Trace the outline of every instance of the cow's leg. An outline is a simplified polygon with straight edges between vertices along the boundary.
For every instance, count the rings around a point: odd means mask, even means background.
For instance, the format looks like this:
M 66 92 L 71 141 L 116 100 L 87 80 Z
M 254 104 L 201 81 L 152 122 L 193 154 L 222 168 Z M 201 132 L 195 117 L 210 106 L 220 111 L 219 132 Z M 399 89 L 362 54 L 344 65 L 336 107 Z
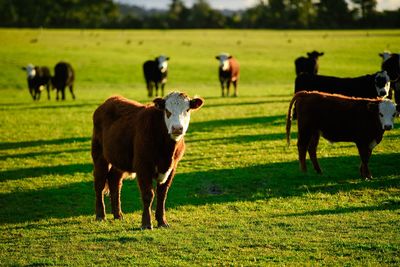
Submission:
M 161 97 L 165 96 L 164 95 L 164 93 L 165 83 L 162 83 L 161 86 Z
M 314 134 L 311 139 L 308 148 L 308 152 L 314 168 L 317 173 L 321 174 L 322 172 L 317 159 L 317 155 L 316 153 L 319 140 L 320 136 L 318 132 Z
M 50 86 L 48 82 L 46 85 L 46 87 L 48 99 L 49 101 L 50 99 Z
M 232 80 L 228 79 L 227 84 L 227 94 L 226 94 L 229 98 L 230 93 L 230 89 L 231 81 Z
M 238 95 L 237 84 L 237 80 L 235 80 L 234 82 L 233 80 L 234 92 L 234 97 L 237 97 Z
M 40 100 L 41 92 L 39 87 L 36 91 L 36 100 Z
M 357 143 L 357 146 L 361 160 L 360 171 L 361 176 L 366 179 L 372 179 L 372 175 L 369 169 L 368 165 L 370 157 L 372 153 L 372 151 L 369 147 L 368 145 Z
M 311 135 L 308 131 L 301 131 L 303 132 L 298 131 L 298 141 L 297 143 L 299 158 L 300 167 L 301 171 L 305 172 L 307 171 L 306 160 L 306 154 L 310 143 Z
M 159 85 L 158 82 L 155 82 L 155 95 L 157 98 L 158 94 L 158 89 Z
M 224 81 L 222 80 L 220 80 L 221 90 L 221 96 L 224 97 L 225 96 L 224 87 Z
M 96 140 L 92 140 L 92 156 L 94 167 L 94 183 L 96 198 L 96 220 L 105 220 L 104 192 L 106 185 L 108 169 L 108 164 L 102 154 L 102 149 L 100 144 Z
M 122 184 L 122 180 L 123 172 L 120 171 L 113 167 L 112 166 L 108 173 L 107 178 L 110 192 L 111 204 L 112 212 L 114 216 L 114 219 L 123 219 L 123 215 L 121 209 L 120 195 Z
M 156 215 L 156 219 L 158 223 L 158 227 L 169 227 L 169 225 L 166 218 L 165 211 L 165 205 L 168 191 L 170 186 L 172 182 L 172 180 L 175 174 L 175 169 L 173 169 L 170 175 L 165 183 L 161 184 L 157 184 L 157 200 Z
M 65 100 L 65 88 L 64 84 L 61 88 L 61 92 L 62 98 L 60 99 Z
M 73 85 L 69 85 L 69 89 L 72 96 L 73 100 L 75 100 L 75 96 L 73 90 Z
M 137 180 L 140 188 L 143 206 L 142 221 L 142 229 L 152 229 L 151 214 L 151 208 L 154 197 L 154 191 L 152 185 L 152 177 L 147 175 L 144 175 L 137 173 Z

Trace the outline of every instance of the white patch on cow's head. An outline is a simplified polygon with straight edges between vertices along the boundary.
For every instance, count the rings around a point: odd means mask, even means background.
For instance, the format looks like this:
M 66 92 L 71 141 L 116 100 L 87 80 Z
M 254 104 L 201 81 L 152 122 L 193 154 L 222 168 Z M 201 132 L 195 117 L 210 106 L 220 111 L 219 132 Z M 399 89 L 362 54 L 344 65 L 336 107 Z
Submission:
M 219 54 L 221 55 L 216 56 L 216 60 L 217 58 L 219 61 L 219 67 L 222 68 L 223 71 L 225 71 L 229 70 L 230 65 L 229 64 L 229 60 L 232 56 L 228 55 L 230 54 L 224 53 Z
M 199 109 L 203 104 L 203 99 L 199 98 L 190 99 L 186 94 L 178 92 L 172 92 L 163 99 L 157 97 L 154 101 L 156 108 L 160 109 L 164 111 L 164 118 L 165 124 L 167 128 L 168 133 L 173 140 L 178 141 L 182 139 L 186 132 L 188 128 L 190 120 L 190 111 L 192 110 Z
M 382 61 L 386 61 L 387 59 L 391 57 L 392 53 L 388 51 L 384 51 L 383 53 L 379 53 L 379 55 L 382 59 Z
M 396 106 L 393 102 L 387 99 L 386 99 L 379 103 L 379 117 L 382 127 L 383 130 L 389 130 L 393 129 L 395 116 L 397 115 Z
M 386 71 L 379 71 L 381 72 L 377 72 L 375 76 L 375 87 L 377 91 L 377 95 L 380 97 L 386 97 L 388 94 L 390 87 L 390 78 Z
M 168 67 L 168 63 L 169 57 L 161 55 L 162 56 L 160 56 L 156 58 L 158 65 L 159 70 L 163 73 L 165 73 L 166 72 Z
M 27 73 L 27 77 L 31 79 L 34 77 L 35 77 L 36 73 L 36 71 L 34 65 L 30 64 L 29 64 L 25 67 L 23 68 L 25 69 Z

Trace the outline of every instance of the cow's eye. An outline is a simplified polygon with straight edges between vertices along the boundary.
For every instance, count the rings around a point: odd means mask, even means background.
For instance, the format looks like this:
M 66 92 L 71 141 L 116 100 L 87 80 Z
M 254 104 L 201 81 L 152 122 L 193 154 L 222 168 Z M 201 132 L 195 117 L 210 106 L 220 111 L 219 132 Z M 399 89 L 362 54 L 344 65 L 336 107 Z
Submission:
M 168 118 L 173 114 L 168 110 L 167 109 L 165 110 L 167 118 Z

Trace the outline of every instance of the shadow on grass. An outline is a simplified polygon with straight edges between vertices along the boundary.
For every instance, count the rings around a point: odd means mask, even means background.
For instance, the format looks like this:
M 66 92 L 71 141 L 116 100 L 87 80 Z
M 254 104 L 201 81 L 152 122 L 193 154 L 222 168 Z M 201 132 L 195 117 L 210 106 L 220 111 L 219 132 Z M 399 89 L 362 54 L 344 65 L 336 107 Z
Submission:
M 286 115 L 277 115 L 275 116 L 264 116 L 240 118 L 236 118 L 216 120 L 210 120 L 202 122 L 195 122 L 190 124 L 190 131 L 203 131 L 217 129 L 221 127 L 244 126 L 248 126 L 260 124 L 264 126 L 279 125 L 284 125 L 286 122 Z
M 398 167 L 398 161 L 400 153 L 373 155 L 370 166 L 372 172 L 378 177 L 371 181 L 365 181 L 360 178 L 358 172 L 359 160 L 358 156 L 337 157 L 320 159 L 320 163 L 326 174 L 318 175 L 311 170 L 306 174 L 300 173 L 297 161 L 260 165 L 238 168 L 179 174 L 179 169 L 173 185 L 168 196 L 167 207 L 172 208 L 188 205 L 201 205 L 213 203 L 224 203 L 238 201 L 252 201 L 261 199 L 293 197 L 316 192 L 333 194 L 344 191 L 370 189 L 382 189 L 400 186 L 400 171 Z M 68 184 L 55 188 L 49 188 L 0 194 L 0 224 L 23 222 L 49 218 L 66 218 L 84 215 L 94 215 L 94 198 L 93 181 Z M 136 181 L 126 179 L 122 192 L 122 208 L 125 213 L 141 210 L 141 203 Z M 91 176 L 92 164 L 74 164 L 65 166 L 58 166 L 38 169 L 32 168 L 31 173 L 22 175 L 26 177 L 34 175 L 39 179 L 41 174 L 73 174 L 77 172 L 82 172 Z M 315 212 L 315 214 L 330 214 L 362 211 L 363 208 L 338 209 Z M 12 173 L 7 172 L 2 174 L 7 181 L 11 176 L 18 175 L 18 170 Z M 384 204 L 374 209 L 392 209 L 392 205 Z M 109 199 L 105 200 L 109 208 Z M 395 178 L 384 178 L 391 175 Z M 328 174 L 333 172 L 334 176 Z
M 91 149 L 89 148 L 82 148 L 80 149 L 73 149 L 58 151 L 51 151 L 35 152 L 25 153 L 9 155 L 2 155 L 0 156 L 0 160 L 15 159 L 33 158 L 34 157 L 42 156 L 57 155 L 67 153 L 68 153 L 86 152 L 86 153 Z
M 40 146 L 47 145 L 60 145 L 79 142 L 87 142 L 91 140 L 91 138 L 89 137 L 75 137 L 71 138 L 67 138 L 48 140 L 22 141 L 24 142 L 4 142 L 0 143 L 0 150 L 14 149 L 21 148 Z
M 253 101 L 241 102 L 233 102 L 229 103 L 225 102 L 225 103 L 206 104 L 202 107 L 205 108 L 223 107 L 230 106 L 234 106 L 253 105 L 271 104 L 280 103 L 288 103 L 289 106 L 290 100 L 286 99 L 272 100 L 274 99 L 270 100 Z

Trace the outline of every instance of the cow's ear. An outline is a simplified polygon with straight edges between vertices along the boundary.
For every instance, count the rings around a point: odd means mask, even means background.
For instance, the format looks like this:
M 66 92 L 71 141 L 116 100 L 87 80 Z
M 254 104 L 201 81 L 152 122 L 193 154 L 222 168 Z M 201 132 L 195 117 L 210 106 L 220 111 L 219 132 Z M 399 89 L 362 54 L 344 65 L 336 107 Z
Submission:
M 190 100 L 190 109 L 195 110 L 199 109 L 200 108 L 201 108 L 204 103 L 204 100 L 201 98 L 195 98 Z
M 378 113 L 379 111 L 379 104 L 374 102 L 371 102 L 367 104 L 367 108 L 369 111 Z
M 170 58 L 171 57 L 166 57 L 166 60 L 169 60 Z
M 324 54 L 324 52 L 322 52 L 318 54 L 320 55 L 318 56 L 323 56 Z
M 379 53 L 378 55 L 382 58 L 383 58 L 383 53 Z
M 228 59 L 231 59 L 232 57 L 232 55 L 230 55 L 229 54 Z
M 26 71 L 26 67 L 24 66 L 25 67 L 21 67 L 21 69 Z
M 160 110 L 164 110 L 165 108 L 165 99 L 161 98 L 156 98 L 153 100 L 153 104 L 154 103 L 156 108 Z
M 218 56 L 214 57 L 218 60 L 220 59 L 220 56 Z

